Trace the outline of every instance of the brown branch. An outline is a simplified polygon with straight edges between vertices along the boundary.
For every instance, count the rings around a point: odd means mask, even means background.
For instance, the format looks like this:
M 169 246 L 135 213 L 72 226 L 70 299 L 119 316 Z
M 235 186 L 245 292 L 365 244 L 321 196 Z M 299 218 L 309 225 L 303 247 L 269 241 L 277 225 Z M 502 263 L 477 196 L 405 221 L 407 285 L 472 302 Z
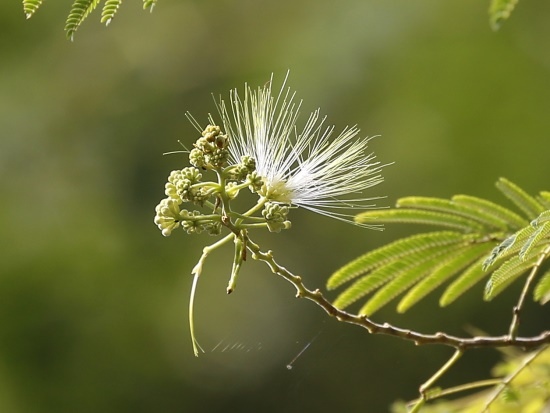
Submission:
M 291 283 L 296 289 L 298 298 L 305 298 L 314 302 L 326 311 L 325 312 L 339 321 L 359 326 L 366 329 L 370 334 L 381 334 L 393 336 L 413 342 L 417 345 L 437 344 L 450 346 L 462 350 L 474 348 L 493 348 L 506 347 L 533 348 L 550 343 L 550 331 L 543 331 L 539 335 L 530 337 L 517 337 L 508 335 L 497 336 L 459 337 L 440 332 L 433 334 L 424 334 L 407 329 L 396 327 L 388 323 L 376 323 L 367 316 L 352 314 L 334 307 L 323 295 L 318 289 L 313 291 L 306 288 L 299 276 L 293 274 L 274 260 L 272 251 L 262 252 L 258 246 L 246 236 L 248 249 L 252 252 L 252 257 L 257 260 L 265 262 L 273 272 Z

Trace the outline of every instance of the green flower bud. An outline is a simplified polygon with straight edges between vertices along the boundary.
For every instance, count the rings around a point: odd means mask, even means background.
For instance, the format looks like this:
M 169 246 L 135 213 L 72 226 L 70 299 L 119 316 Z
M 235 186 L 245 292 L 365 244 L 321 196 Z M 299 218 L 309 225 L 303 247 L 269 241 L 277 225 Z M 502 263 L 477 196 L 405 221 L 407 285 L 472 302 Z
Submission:
M 197 168 L 206 169 L 206 163 L 207 165 L 203 151 L 197 148 L 195 148 L 190 151 L 189 158 L 190 163 Z
M 203 223 L 199 220 L 191 219 L 193 220 L 187 218 L 198 218 L 203 214 L 199 211 L 194 211 L 190 212 L 187 210 L 182 210 L 180 214 L 182 221 L 181 220 L 182 228 L 189 234 L 200 234 L 205 228 L 208 224 Z
M 155 208 L 156 214 L 154 220 L 155 223 L 162 232 L 163 236 L 170 236 L 172 231 L 179 226 L 181 221 L 179 203 L 180 205 L 181 201 L 176 199 L 171 198 L 167 198 L 162 200 Z
M 288 215 L 289 211 L 289 207 L 287 205 L 283 205 L 276 203 L 267 202 L 262 212 L 262 216 L 265 218 L 268 228 L 270 232 L 279 232 L 283 229 L 287 229 L 290 228 L 291 222 L 286 219 Z
M 262 188 L 264 184 L 264 181 L 261 176 L 258 175 L 256 171 L 254 171 L 247 175 L 246 179 L 248 180 L 249 184 L 249 188 L 251 192 L 256 193 L 254 192 L 259 192 Z

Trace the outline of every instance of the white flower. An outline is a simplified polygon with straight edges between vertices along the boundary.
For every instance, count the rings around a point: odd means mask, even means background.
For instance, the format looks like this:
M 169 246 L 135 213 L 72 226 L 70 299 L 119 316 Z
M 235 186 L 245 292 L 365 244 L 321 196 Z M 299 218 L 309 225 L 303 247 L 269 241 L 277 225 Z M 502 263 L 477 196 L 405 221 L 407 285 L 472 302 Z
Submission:
M 295 94 L 285 88 L 286 80 L 275 98 L 271 90 L 272 81 L 255 91 L 245 85 L 244 99 L 240 98 L 236 89 L 230 92 L 230 108 L 221 99 L 217 105 L 223 122 L 223 127 L 230 140 L 229 148 L 232 160 L 237 164 L 245 154 L 256 159 L 256 172 L 264 179 L 265 187 L 260 194 L 270 201 L 302 207 L 315 212 L 344 221 L 353 222 L 353 216 L 345 212 L 357 209 L 373 208 L 371 201 L 377 198 L 364 195 L 364 191 L 382 181 L 380 162 L 374 162 L 374 154 L 366 153 L 368 138 L 358 139 L 359 128 L 355 127 L 346 127 L 335 139 L 331 140 L 334 128 L 324 126 L 326 117 L 320 118 L 319 110 L 313 111 L 302 130 L 298 131 L 296 124 L 301 104 L 294 101 Z M 375 229 L 375 225 L 357 224 Z

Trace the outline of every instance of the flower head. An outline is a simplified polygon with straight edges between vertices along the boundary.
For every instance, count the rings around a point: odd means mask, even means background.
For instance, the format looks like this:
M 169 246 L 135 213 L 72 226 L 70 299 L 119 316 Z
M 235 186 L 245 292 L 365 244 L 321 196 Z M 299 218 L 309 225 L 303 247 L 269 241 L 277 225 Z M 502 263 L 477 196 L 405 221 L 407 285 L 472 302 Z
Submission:
M 367 149 L 368 138 L 358 139 L 358 127 L 347 127 L 333 140 L 334 127 L 325 125 L 326 116 L 321 118 L 319 109 L 312 113 L 302 129 L 298 130 L 297 123 L 301 102 L 295 102 L 295 93 L 286 89 L 286 80 L 277 96 L 272 96 L 272 81 L 255 91 L 246 85 L 243 100 L 236 90 L 231 91 L 229 106 L 221 98 L 217 105 L 223 123 L 223 127 L 229 138 L 230 159 L 237 164 L 245 156 L 251 156 L 256 162 L 256 173 L 263 178 L 264 185 L 258 193 L 270 202 L 302 207 L 324 215 L 346 221 L 354 222 L 350 210 L 371 208 L 373 198 L 365 195 L 363 191 L 383 181 L 380 171 L 382 166 Z M 360 224 L 369 227 L 377 226 Z

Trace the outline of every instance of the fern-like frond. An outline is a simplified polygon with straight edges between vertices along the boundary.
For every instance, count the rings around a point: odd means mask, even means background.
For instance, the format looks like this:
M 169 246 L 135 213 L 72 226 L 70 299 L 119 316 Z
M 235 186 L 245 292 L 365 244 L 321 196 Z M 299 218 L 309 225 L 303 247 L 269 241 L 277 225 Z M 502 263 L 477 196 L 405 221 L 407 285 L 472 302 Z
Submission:
M 410 261 L 406 267 L 389 282 L 375 293 L 364 305 L 360 310 L 359 314 L 370 316 L 412 285 L 417 283 L 429 274 L 443 262 L 447 261 L 454 255 L 458 249 L 454 244 L 445 248 L 439 248 L 428 251 Z
M 355 217 L 355 220 L 360 223 L 370 222 L 374 219 L 381 223 L 401 223 L 422 224 L 433 225 L 448 228 L 465 232 L 479 232 L 483 231 L 483 226 L 472 220 L 460 216 L 434 211 L 410 209 L 390 209 L 392 210 L 368 211 L 361 213 Z
M 461 275 L 446 288 L 439 301 L 440 306 L 444 307 L 450 304 L 488 275 L 482 268 L 482 264 L 485 258 L 481 258 L 465 269 Z
M 152 12 L 155 5 L 156 5 L 157 1 L 158 0 L 144 0 L 143 3 L 143 8 L 144 10 L 148 9 Z
M 520 187 L 504 178 L 500 178 L 496 183 L 497 188 L 521 210 L 525 213 L 529 220 L 531 220 L 535 218 L 545 210 L 544 206 L 532 196 L 528 194 L 522 189 Z
M 112 20 L 117 12 L 122 2 L 122 0 L 107 0 L 103 6 L 101 19 L 101 23 L 106 23 L 104 24 L 109 25 Z
M 435 232 L 419 234 L 398 240 L 387 245 L 369 252 L 352 261 L 335 272 L 327 281 L 327 288 L 330 290 L 334 289 L 360 275 L 365 274 L 375 268 L 383 266 L 416 252 L 421 251 L 441 245 L 445 245 L 449 242 L 463 239 L 462 233 L 447 231 L 440 232 Z
M 550 221 L 550 210 L 548 210 L 543 212 L 536 218 L 536 219 L 531 222 L 531 225 L 535 227 L 538 227 L 539 225 L 544 223 Z
M 519 252 L 524 245 L 522 241 L 526 240 L 530 236 L 532 235 L 535 230 L 531 225 L 527 225 L 527 226 L 508 237 L 493 249 L 490 254 L 483 263 L 483 270 L 486 270 L 493 265 L 494 265 L 497 260 L 505 259 L 511 255 Z
M 334 305 L 339 308 L 345 308 L 374 290 L 391 281 L 397 278 L 405 277 L 405 274 L 413 273 L 417 270 L 417 266 L 435 256 L 440 256 L 446 251 L 459 249 L 466 244 L 471 242 L 468 236 L 458 233 L 441 232 L 427 234 L 422 243 L 417 244 L 416 248 L 407 251 L 399 256 L 391 256 L 392 260 L 360 278 L 338 296 L 334 302 Z
M 541 278 L 538 283 L 534 290 L 534 300 L 544 305 L 550 301 L 550 270 L 547 270 Z
M 538 254 L 542 248 L 539 247 L 529 255 L 527 259 L 522 260 L 519 256 L 515 256 L 507 261 L 494 271 L 485 287 L 484 296 L 484 300 L 489 301 L 495 297 L 514 281 L 534 266 L 539 258 Z
M 535 231 L 531 234 L 525 243 L 522 247 L 519 253 L 519 257 L 523 262 L 529 254 L 533 249 L 535 247 L 539 246 L 541 242 L 547 237 L 550 232 L 550 221 L 546 221 L 541 225 L 537 227 Z
M 493 225 L 501 229 L 519 229 L 527 225 L 528 221 L 509 209 L 497 204 L 481 198 L 465 195 L 457 195 L 452 197 L 452 202 L 458 205 L 466 206 L 473 210 L 478 211 L 483 214 L 484 219 L 493 220 Z
M 27 19 L 31 18 L 41 5 L 43 1 L 44 0 L 23 0 L 23 7 L 25 15 Z
M 327 288 L 334 289 L 349 281 L 355 281 L 340 293 L 334 302 L 335 307 L 344 308 L 369 295 L 359 313 L 370 315 L 399 295 L 404 294 L 397 306 L 398 312 L 404 312 L 445 282 L 451 281 L 443 292 L 439 302 L 441 306 L 449 305 L 480 281 L 489 278 L 485 291 L 485 299 L 490 300 L 528 270 L 543 264 L 550 254 L 550 211 L 544 208 L 550 201 L 550 193 L 541 192 L 536 199 L 508 180 L 501 178 L 497 183 L 497 188 L 524 213 L 526 218 L 509 209 L 484 199 L 466 195 L 457 195 L 449 199 L 422 197 L 406 197 L 398 200 L 396 209 L 364 212 L 355 217 L 358 222 L 370 222 L 374 219 L 381 223 L 405 223 L 434 225 L 451 230 L 416 235 L 399 240 L 367 253 L 336 271 L 328 280 Z M 539 302 L 550 300 L 550 282 L 545 279 L 537 288 L 535 296 Z
M 72 6 L 69 14 L 66 21 L 65 30 L 67 37 L 72 41 L 74 37 L 74 34 L 79 27 L 82 23 L 88 16 L 97 6 L 101 0 L 75 0 Z
M 454 200 L 448 200 L 439 198 L 423 197 L 408 197 L 397 200 L 397 208 L 407 208 L 427 210 L 431 210 L 449 214 L 456 216 L 461 216 L 476 222 L 486 227 L 498 230 L 506 230 L 509 226 L 506 220 L 500 219 L 498 215 L 494 214 L 494 207 L 488 212 L 480 208 L 480 202 L 474 203 L 473 201 L 475 198 L 470 199 L 470 202 L 456 202 Z M 490 202 L 486 201 L 485 209 L 489 207 Z M 476 230 L 480 228 L 477 226 Z
M 486 255 L 492 244 L 484 243 L 486 244 L 479 244 L 469 245 L 461 250 L 455 252 L 455 254 L 447 260 L 439 264 L 433 271 L 433 272 L 412 288 L 409 291 L 398 304 L 397 311 L 402 313 L 406 311 L 447 280 L 465 268 Z
M 491 0 L 489 11 L 490 24 L 493 30 L 498 30 L 503 21 L 509 18 L 516 5 L 519 0 Z

